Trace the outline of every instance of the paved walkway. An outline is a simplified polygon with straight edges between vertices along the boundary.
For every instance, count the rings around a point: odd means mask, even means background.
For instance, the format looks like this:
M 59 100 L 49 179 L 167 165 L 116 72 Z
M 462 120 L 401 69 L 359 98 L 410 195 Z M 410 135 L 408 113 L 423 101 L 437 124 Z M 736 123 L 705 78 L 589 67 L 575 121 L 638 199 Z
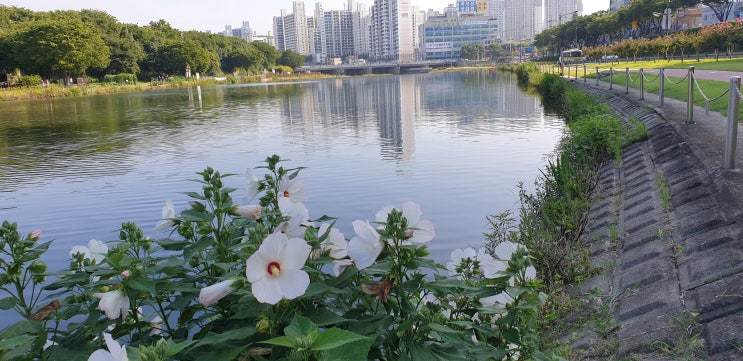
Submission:
M 597 290 L 613 315 L 613 326 L 605 326 L 605 330 L 584 330 L 573 344 L 574 349 L 582 349 L 586 358 L 594 360 L 615 359 L 627 356 L 643 360 L 687 360 L 691 354 L 705 360 L 743 360 L 743 130 L 738 130 L 737 168 L 729 171 L 722 168 L 727 119 L 716 113 L 705 114 L 705 109 L 694 107 L 695 124 L 686 124 L 687 103 L 666 98 L 662 109 L 657 95 L 646 94 L 641 102 L 639 91 L 616 86 L 610 91 L 606 82 L 572 80 L 574 85 L 608 100 L 615 112 L 625 119 L 633 118 L 645 122 L 651 138 L 626 148 L 620 162 L 611 161 L 602 167 L 600 184 L 590 214 L 589 231 L 583 241 L 590 247 L 595 264 L 603 267 L 606 272 L 586 283 L 585 288 Z M 698 341 L 692 336 L 702 334 Z

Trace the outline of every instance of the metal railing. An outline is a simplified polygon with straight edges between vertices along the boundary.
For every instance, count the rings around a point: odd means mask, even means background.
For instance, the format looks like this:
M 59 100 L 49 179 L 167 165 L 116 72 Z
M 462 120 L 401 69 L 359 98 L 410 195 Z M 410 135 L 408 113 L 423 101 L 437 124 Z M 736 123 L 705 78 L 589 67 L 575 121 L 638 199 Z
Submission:
M 629 68 L 617 72 L 611 66 L 607 72 L 600 72 L 598 65 L 595 69 L 596 86 L 602 78 L 609 82 L 609 89 L 613 89 L 615 75 L 619 75 L 624 71 L 625 94 L 629 94 L 630 82 L 634 87 L 639 80 L 640 100 L 645 98 L 645 83 L 652 83 L 659 81 L 658 94 L 661 108 L 664 104 L 666 82 L 677 85 L 687 82 L 687 115 L 685 124 L 689 125 L 694 124 L 694 89 L 696 89 L 705 101 L 705 114 L 709 115 L 710 103 L 718 100 L 728 95 L 728 110 L 727 115 L 728 123 L 723 164 L 724 169 L 734 169 L 740 106 L 740 102 L 743 98 L 741 90 L 741 77 L 737 76 L 730 77 L 730 87 L 720 94 L 714 97 L 710 97 L 705 93 L 695 77 L 695 66 L 689 66 L 686 75 L 678 80 L 673 80 L 667 76 L 664 68 L 660 68 L 658 73 L 651 80 L 644 69 L 639 69 L 639 73 L 634 78 Z M 570 79 L 573 74 L 568 66 L 563 76 Z M 583 63 L 583 80 L 587 83 L 587 68 Z M 574 79 L 578 80 L 578 64 L 575 68 Z

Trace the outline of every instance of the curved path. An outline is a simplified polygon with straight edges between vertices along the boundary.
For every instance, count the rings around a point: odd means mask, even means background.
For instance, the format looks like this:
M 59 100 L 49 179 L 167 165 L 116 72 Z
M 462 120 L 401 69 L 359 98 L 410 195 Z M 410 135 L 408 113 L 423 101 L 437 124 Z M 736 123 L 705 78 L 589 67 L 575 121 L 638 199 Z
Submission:
M 644 360 L 686 360 L 691 354 L 705 360 L 743 360 L 743 170 L 743 130 L 738 131 L 737 170 L 724 170 L 721 166 L 727 119 L 717 114 L 705 115 L 704 109 L 695 106 L 695 124 L 685 124 L 687 103 L 668 99 L 660 109 L 658 97 L 647 93 L 641 102 L 639 90 L 609 89 L 606 83 L 596 86 L 594 81 L 573 80 L 575 86 L 608 100 L 615 112 L 625 120 L 636 119 L 644 122 L 650 134 L 650 139 L 633 145 L 624 150 L 621 161 L 610 161 L 600 169 L 601 180 L 590 213 L 589 230 L 582 241 L 590 248 L 595 265 L 603 267 L 604 272 L 584 285 L 584 291 L 590 290 L 601 300 L 600 307 L 609 311 L 611 322 L 600 327 L 582 330 L 572 344 L 575 350 L 585 350 L 585 359 L 600 360 L 630 356 Z M 729 73 L 722 73 L 721 77 L 730 79 Z

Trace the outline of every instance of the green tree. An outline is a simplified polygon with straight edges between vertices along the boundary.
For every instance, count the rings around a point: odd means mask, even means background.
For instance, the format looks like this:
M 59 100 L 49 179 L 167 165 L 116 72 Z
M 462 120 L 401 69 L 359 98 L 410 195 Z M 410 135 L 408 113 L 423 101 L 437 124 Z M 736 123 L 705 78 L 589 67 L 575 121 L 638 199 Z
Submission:
M 278 65 L 282 65 L 290 67 L 293 69 L 298 69 L 304 64 L 305 58 L 304 56 L 291 50 L 285 50 L 281 55 L 277 62 Z
M 263 69 L 268 69 L 273 67 L 276 65 L 276 61 L 280 58 L 281 52 L 271 45 L 263 42 L 257 41 L 253 41 L 251 44 L 258 50 L 261 58 L 260 65 Z
M 101 38 L 99 33 L 95 32 L 91 27 L 79 21 L 69 20 L 61 20 L 53 22 L 46 21 L 32 23 L 25 29 L 14 34 L 12 42 L 11 61 L 25 72 L 49 76 L 57 74 L 67 77 L 85 74 L 86 70 L 93 68 L 106 68 L 110 62 L 110 49 Z
M 210 53 L 194 41 L 180 41 L 162 47 L 159 51 L 157 55 L 158 68 L 164 72 L 170 74 L 184 74 L 187 64 L 193 73 L 205 73 L 210 68 L 211 62 L 211 58 Z

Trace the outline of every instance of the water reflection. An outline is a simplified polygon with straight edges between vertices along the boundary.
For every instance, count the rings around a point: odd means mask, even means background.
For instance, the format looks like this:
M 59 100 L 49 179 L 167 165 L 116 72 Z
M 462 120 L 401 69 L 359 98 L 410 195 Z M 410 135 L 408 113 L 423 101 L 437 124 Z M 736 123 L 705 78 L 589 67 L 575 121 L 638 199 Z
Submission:
M 410 200 L 420 202 L 427 217 L 437 226 L 437 237 L 430 249 L 439 262 L 445 260 L 452 248 L 482 243 L 486 215 L 514 208 L 518 198 L 515 186 L 518 181 L 531 183 L 564 129 L 561 120 L 545 115 L 536 97 L 520 93 L 513 79 L 488 70 L 434 74 L 330 79 L 300 83 L 215 86 L 67 99 L 9 102 L 0 113 L 0 219 L 16 220 L 25 231 L 43 227 L 45 239 L 55 239 L 54 247 L 65 250 L 49 256 L 50 270 L 64 267 L 68 248 L 92 238 L 109 240 L 122 221 L 135 221 L 150 234 L 165 199 L 173 199 L 178 209 L 185 208 L 186 198 L 180 192 L 194 190 L 193 174 L 208 165 L 225 173 L 243 174 L 246 167 L 258 166 L 265 157 L 275 153 L 292 160 L 291 166 L 308 166 L 304 173 L 311 196 L 308 206 L 314 218 L 324 214 L 341 217 L 339 224 L 351 236 L 350 222 L 355 219 L 367 219 L 384 206 Z M 230 186 L 242 188 L 242 177 L 233 177 Z

